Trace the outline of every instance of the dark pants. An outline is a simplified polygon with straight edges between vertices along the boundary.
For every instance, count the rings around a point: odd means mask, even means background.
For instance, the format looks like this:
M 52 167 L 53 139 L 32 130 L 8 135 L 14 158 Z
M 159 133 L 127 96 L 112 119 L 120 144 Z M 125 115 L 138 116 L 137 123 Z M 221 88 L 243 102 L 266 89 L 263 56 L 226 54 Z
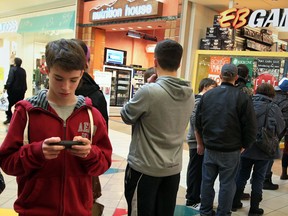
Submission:
M 203 155 L 201 155 L 197 154 L 197 149 L 189 149 L 189 162 L 187 170 L 187 178 L 186 180 L 187 184 L 186 197 L 187 201 L 189 204 L 193 204 L 200 203 L 200 196 L 202 177 L 202 171 Z
M 265 175 L 268 165 L 270 165 L 270 160 L 255 160 L 247 158 L 241 157 L 241 163 L 239 172 L 237 180 L 236 179 L 237 190 L 244 191 L 247 181 L 250 177 L 252 169 L 253 168 L 252 178 L 251 179 L 252 183 L 251 188 L 252 189 L 251 194 L 254 194 L 261 195 L 262 198 L 262 191 L 264 179 L 265 179 Z
M 128 206 L 128 215 L 147 216 L 173 216 L 175 208 L 176 202 L 177 193 L 179 185 L 180 179 L 180 173 L 175 175 L 164 177 L 154 177 L 146 175 L 135 170 L 131 168 L 128 163 L 126 168 L 125 175 L 125 196 Z
M 19 101 L 24 99 L 25 91 L 24 93 L 22 92 L 8 92 L 8 96 L 9 106 L 7 111 L 5 112 L 7 117 L 7 120 L 11 120 L 12 116 L 12 112 L 11 110 L 12 106 L 13 106 Z
M 270 159 L 268 164 L 267 167 L 266 172 L 265 179 L 271 179 L 273 172 L 272 173 L 272 168 L 274 161 L 273 159 Z
M 288 135 L 285 135 L 284 142 L 284 146 L 282 158 L 282 167 L 287 168 L 288 166 Z

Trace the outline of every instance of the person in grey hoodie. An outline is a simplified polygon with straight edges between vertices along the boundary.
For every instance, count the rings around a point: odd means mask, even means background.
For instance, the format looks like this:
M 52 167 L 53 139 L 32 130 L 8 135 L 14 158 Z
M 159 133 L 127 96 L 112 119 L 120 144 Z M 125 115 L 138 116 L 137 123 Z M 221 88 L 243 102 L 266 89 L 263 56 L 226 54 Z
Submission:
M 173 216 L 176 203 L 176 199 L 180 178 L 180 174 L 182 167 L 182 159 L 184 135 L 190 116 L 194 107 L 194 95 L 192 89 L 187 82 L 177 77 L 177 70 L 180 66 L 183 50 L 182 46 L 175 41 L 169 39 L 159 42 L 156 46 L 154 54 L 155 58 L 154 61 L 156 73 L 149 78 L 149 84 L 143 85 L 129 102 L 125 104 L 121 110 L 121 116 L 123 121 L 127 124 L 135 125 L 130 146 L 125 174 L 125 196 L 128 206 L 128 215 L 147 215 L 154 216 L 158 215 Z
M 192 209 L 199 210 L 200 208 L 200 191 L 202 179 L 201 174 L 202 176 L 202 169 L 203 155 L 199 155 L 197 152 L 197 143 L 196 138 L 194 132 L 195 124 L 196 110 L 202 96 L 204 94 L 211 89 L 217 87 L 217 82 L 210 78 L 205 78 L 200 81 L 199 88 L 199 94 L 195 95 L 195 106 L 193 111 L 190 117 L 190 125 L 189 130 L 187 136 L 187 142 L 189 146 L 189 161 L 187 169 L 187 177 L 186 181 L 187 185 L 186 196 L 186 206 L 190 206 Z

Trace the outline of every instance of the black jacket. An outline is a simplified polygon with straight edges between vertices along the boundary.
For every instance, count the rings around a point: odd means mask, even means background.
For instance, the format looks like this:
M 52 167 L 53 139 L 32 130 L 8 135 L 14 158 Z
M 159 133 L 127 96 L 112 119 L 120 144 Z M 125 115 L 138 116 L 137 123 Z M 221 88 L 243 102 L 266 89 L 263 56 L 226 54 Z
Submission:
M 9 73 L 8 78 L 4 87 L 7 91 L 8 95 L 14 94 L 23 94 L 25 93 L 27 89 L 26 76 L 26 71 L 22 67 L 18 67 L 14 66 L 15 67 L 11 67 Z
M 100 111 L 106 122 L 108 129 L 108 118 L 107 103 L 102 91 L 100 90 L 99 86 L 92 78 L 87 72 L 84 72 L 79 85 L 75 93 L 77 95 L 81 95 L 89 97 L 92 101 L 92 105 Z
M 236 87 L 229 83 L 223 83 L 221 85 L 209 91 L 203 95 L 196 111 L 196 128 L 202 137 L 205 148 L 213 150 L 226 152 L 240 150 L 242 147 L 247 148 L 255 141 L 256 137 L 257 129 L 255 113 L 253 107 L 251 98 L 246 94 L 242 92 Z

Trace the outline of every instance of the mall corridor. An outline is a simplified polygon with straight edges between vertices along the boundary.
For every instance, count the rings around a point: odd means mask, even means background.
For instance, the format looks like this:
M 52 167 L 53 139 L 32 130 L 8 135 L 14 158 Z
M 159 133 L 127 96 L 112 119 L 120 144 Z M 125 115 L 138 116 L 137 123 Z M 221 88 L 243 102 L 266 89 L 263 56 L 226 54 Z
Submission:
M 126 158 L 128 151 L 131 131 L 130 127 L 124 124 L 119 117 L 110 117 L 109 128 L 109 133 L 113 148 L 113 162 L 111 168 L 103 175 L 100 178 L 102 186 L 102 195 L 99 199 L 99 202 L 105 206 L 103 216 L 116 216 L 127 215 L 126 209 L 127 205 L 124 196 L 124 173 L 126 165 Z M 277 160 L 273 168 L 274 173 L 273 182 L 280 184 L 280 189 L 273 191 L 264 191 L 261 207 L 264 208 L 265 215 L 272 216 L 286 216 L 288 211 L 288 181 L 283 181 L 279 179 L 279 170 L 280 160 Z M 17 185 L 14 177 L 3 174 L 7 185 L 5 191 L 0 196 L 0 216 L 17 216 L 13 209 L 13 204 L 16 198 L 17 190 Z M 181 174 L 181 180 L 179 190 L 178 192 L 177 205 L 174 216 L 186 216 L 199 215 L 199 212 L 185 206 L 186 170 L 188 159 L 188 151 L 185 143 L 183 154 L 183 170 Z M 238 216 L 247 215 L 249 210 L 249 201 L 243 201 L 244 208 L 232 213 L 233 216 Z M 0 126 L 0 141 L 2 141 L 6 134 L 7 126 L 4 126 L 1 122 Z M 217 205 L 217 200 L 218 182 L 215 186 L 216 196 L 214 204 L 215 208 Z M 2 123 L 5 119 L 4 112 L 0 112 L 0 119 Z M 249 192 L 250 188 L 250 183 L 244 191 Z

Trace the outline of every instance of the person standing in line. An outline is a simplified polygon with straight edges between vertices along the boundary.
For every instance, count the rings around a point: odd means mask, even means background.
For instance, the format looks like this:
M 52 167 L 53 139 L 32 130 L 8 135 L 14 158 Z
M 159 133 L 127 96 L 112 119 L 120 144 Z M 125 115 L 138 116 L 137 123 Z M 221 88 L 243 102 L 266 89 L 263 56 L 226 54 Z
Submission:
M 9 73 L 8 78 L 5 85 L 4 86 L 4 92 L 7 90 L 9 105 L 8 109 L 6 112 L 6 120 L 2 123 L 5 124 L 9 124 L 11 120 L 12 116 L 12 112 L 11 108 L 19 101 L 23 99 L 24 99 L 25 93 L 27 89 L 26 76 L 26 70 L 21 67 L 22 63 L 21 57 L 20 59 L 16 57 L 14 60 L 14 66 L 11 67 Z
M 250 206 L 249 215 L 264 215 L 264 210 L 258 207 L 262 199 L 262 190 L 266 172 L 269 162 L 269 161 L 274 158 L 268 155 L 260 149 L 254 144 L 247 148 L 241 153 L 241 164 L 239 173 L 236 181 L 237 187 L 233 202 L 232 211 L 235 211 L 243 206 L 240 200 L 243 192 L 245 188 L 247 181 L 250 177 L 252 169 L 253 168 L 251 184 L 252 189 L 251 194 Z M 261 128 L 265 126 L 266 123 L 265 118 L 267 122 L 267 128 L 275 133 L 279 138 L 279 140 L 284 136 L 285 123 L 280 108 L 275 104 L 272 101 L 275 95 L 275 91 L 272 85 L 267 83 L 263 83 L 257 87 L 256 94 L 253 98 L 253 104 L 254 108 L 257 118 L 257 123 L 258 131 L 261 131 Z M 279 146 L 277 151 L 279 153 Z
M 216 87 L 217 87 L 217 82 L 210 78 L 205 78 L 200 81 L 199 87 L 199 94 L 195 96 L 195 106 L 191 116 L 190 117 L 190 125 L 189 130 L 187 136 L 187 141 L 189 148 L 189 162 L 187 170 L 187 176 L 186 183 L 187 181 L 186 200 L 186 205 L 196 210 L 200 210 L 200 192 L 202 177 L 202 169 L 203 155 L 199 155 L 197 152 L 197 145 L 196 138 L 194 133 L 195 121 L 195 115 L 198 103 L 199 103 L 202 96 L 204 94 L 208 91 Z
M 82 77 L 78 86 L 75 93 L 77 95 L 82 95 L 86 97 L 89 97 L 92 101 L 93 106 L 98 109 L 104 118 L 106 122 L 107 128 L 108 130 L 108 125 L 109 119 L 108 114 L 107 103 L 104 95 L 99 86 L 94 80 L 88 73 L 90 62 L 90 53 L 89 49 L 85 43 L 84 41 L 77 39 L 71 39 L 76 41 L 82 48 L 85 54 L 86 58 L 86 67 Z
M 284 138 L 284 147 L 282 157 L 282 172 L 280 178 L 282 180 L 287 180 L 288 178 L 287 172 L 288 162 L 288 129 L 287 131 L 288 125 L 288 78 L 284 77 L 286 78 L 282 78 L 279 83 L 278 86 L 275 87 L 276 95 L 274 99 L 274 101 L 280 108 L 284 118 L 286 127 L 286 132 Z M 267 176 L 267 180 L 269 183 L 269 175 L 270 171 L 268 169 Z M 271 187 L 271 184 L 267 183 L 270 185 L 266 185 Z M 273 185 L 272 181 L 271 182 Z
M 166 216 L 173 216 L 176 204 L 176 198 L 180 180 L 180 174 L 182 167 L 182 160 L 184 137 L 184 133 L 194 106 L 194 95 L 189 83 L 177 77 L 177 70 L 180 66 L 183 50 L 182 46 L 178 42 L 168 39 L 166 39 L 157 43 L 154 55 L 154 61 L 156 74 L 152 75 L 149 80 L 150 83 L 142 86 L 138 89 L 133 98 L 123 106 L 120 113 L 123 121 L 127 124 L 135 125 L 130 146 L 125 174 L 125 196 L 128 206 L 128 215 L 151 216 L 165 215 Z
M 238 77 L 238 71 L 236 66 L 232 64 L 225 64 L 221 69 L 220 77 L 222 81 L 221 85 L 209 91 L 203 95 L 198 105 L 196 112 L 196 117 L 195 128 L 197 143 L 197 150 L 198 154 L 204 154 L 202 173 L 201 196 L 201 203 L 200 212 L 201 216 L 207 216 L 214 215 L 213 204 L 215 195 L 214 186 L 215 179 L 219 176 L 220 186 L 218 200 L 218 205 L 216 215 L 219 216 L 231 215 L 232 202 L 236 188 L 235 180 L 238 170 L 241 149 L 249 147 L 255 140 L 257 129 L 255 113 L 253 108 L 252 101 L 249 96 L 238 89 L 234 84 Z
M 20 216 L 27 215 L 31 216 L 48 215 L 72 215 L 91 216 L 93 202 L 92 187 L 92 176 L 98 176 L 104 173 L 111 165 L 112 147 L 108 135 L 105 120 L 97 109 L 92 106 L 91 98 L 75 95 L 75 91 L 84 72 L 86 63 L 85 55 L 81 47 L 73 40 L 61 39 L 47 43 L 45 53 L 49 79 L 49 89 L 44 89 L 34 96 L 21 101 L 16 104 L 14 113 L 6 136 L 0 148 L 0 156 L 1 168 L 6 174 L 16 176 L 18 185 L 18 197 L 14 204 L 14 209 Z M 58 142 L 67 140 L 81 142 L 68 148 Z
M 248 67 L 244 64 L 239 64 L 238 66 L 237 64 L 238 74 L 238 78 L 235 83 L 235 87 L 236 86 L 242 90 L 240 91 L 242 91 L 252 97 L 253 93 L 253 91 L 247 87 L 247 82 L 249 75 L 249 71 Z
M 280 178 L 281 179 L 283 180 L 288 179 L 287 171 L 288 163 L 288 135 L 287 133 L 288 121 L 288 79 L 286 78 L 282 78 L 279 83 L 277 87 L 276 85 L 275 88 L 276 95 L 273 100 L 274 102 L 275 103 L 279 106 L 284 118 L 286 127 L 286 132 L 284 138 L 284 146 L 282 158 L 282 172 Z M 277 190 L 279 187 L 279 185 L 272 182 L 272 174 L 273 176 L 272 168 L 274 163 L 274 159 L 275 158 L 271 159 L 269 163 L 266 171 L 265 180 L 263 184 L 263 189 L 266 190 Z

